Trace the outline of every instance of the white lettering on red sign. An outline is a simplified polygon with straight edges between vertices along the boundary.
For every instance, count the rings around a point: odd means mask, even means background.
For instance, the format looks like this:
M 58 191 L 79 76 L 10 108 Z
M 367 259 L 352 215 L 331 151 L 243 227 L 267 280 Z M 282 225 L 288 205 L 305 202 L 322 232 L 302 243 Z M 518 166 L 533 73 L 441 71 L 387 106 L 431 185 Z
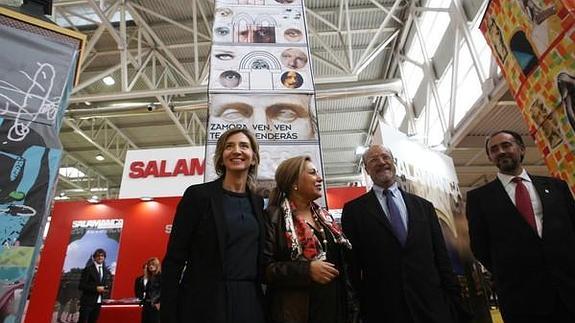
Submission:
M 189 176 L 200 175 L 204 175 L 205 164 L 205 160 L 201 160 L 198 158 L 193 158 L 189 159 L 178 159 L 173 168 L 167 169 L 167 160 L 153 160 L 145 162 L 143 161 L 133 161 L 130 165 L 130 170 L 129 177 L 132 178 L 162 177 L 175 177 L 179 175 Z

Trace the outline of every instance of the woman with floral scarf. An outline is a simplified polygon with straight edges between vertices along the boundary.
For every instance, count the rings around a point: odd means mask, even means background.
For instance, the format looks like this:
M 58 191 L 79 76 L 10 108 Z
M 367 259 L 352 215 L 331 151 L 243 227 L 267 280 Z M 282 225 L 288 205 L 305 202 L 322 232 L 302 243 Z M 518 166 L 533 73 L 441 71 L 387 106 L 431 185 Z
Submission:
M 340 323 L 357 322 L 358 310 L 358 303 L 351 288 L 348 273 L 348 267 L 351 245 L 342 232 L 341 228 L 327 211 L 313 201 L 322 196 L 322 178 L 308 156 L 298 156 L 283 161 L 278 167 L 275 175 L 276 185 L 270 196 L 269 206 L 266 210 L 266 237 L 264 249 L 265 279 L 268 285 L 267 294 L 267 304 L 268 314 L 272 323 Z

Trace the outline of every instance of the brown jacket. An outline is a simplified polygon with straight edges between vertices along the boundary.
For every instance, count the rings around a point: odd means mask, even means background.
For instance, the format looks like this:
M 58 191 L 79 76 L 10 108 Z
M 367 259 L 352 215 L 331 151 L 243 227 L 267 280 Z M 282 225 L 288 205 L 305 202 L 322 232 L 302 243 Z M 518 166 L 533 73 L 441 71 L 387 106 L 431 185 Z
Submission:
M 268 207 L 265 211 L 266 236 L 264 250 L 265 280 L 267 284 L 267 310 L 272 323 L 308 323 L 309 312 L 309 289 L 312 283 L 309 273 L 311 262 L 305 259 L 291 260 L 290 253 L 287 244 L 285 232 L 285 222 L 281 209 L 274 207 Z M 354 295 L 349 278 L 347 266 L 338 269 L 341 277 L 340 282 L 345 285 L 346 295 L 342 305 L 347 314 L 344 322 L 356 322 L 359 311 L 358 303 Z M 341 256 L 345 261 L 346 257 L 342 249 Z

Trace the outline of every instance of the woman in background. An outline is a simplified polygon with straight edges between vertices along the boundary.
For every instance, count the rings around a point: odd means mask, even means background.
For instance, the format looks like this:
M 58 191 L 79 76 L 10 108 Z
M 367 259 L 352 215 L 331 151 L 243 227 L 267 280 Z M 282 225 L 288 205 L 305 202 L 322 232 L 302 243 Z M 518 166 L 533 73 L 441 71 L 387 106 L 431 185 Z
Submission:
M 161 282 L 161 274 L 160 261 L 156 256 L 148 259 L 144 265 L 144 274 L 136 278 L 134 289 L 136 297 L 140 300 L 143 307 L 142 310 L 141 323 L 159 323 L 160 296 Z
M 265 279 L 268 286 L 268 301 L 270 318 L 273 323 L 338 323 L 357 322 L 358 306 L 351 287 L 348 275 L 347 262 L 351 245 L 342 232 L 340 227 L 326 210 L 313 201 L 322 196 L 322 179 L 309 156 L 298 156 L 283 161 L 278 167 L 275 174 L 276 186 L 272 192 L 266 214 L 266 240 L 264 249 Z
M 177 208 L 163 264 L 161 323 L 187 322 L 202 323 L 264 323 L 260 268 L 263 244 L 264 228 L 262 214 L 264 201 L 253 193 L 260 158 L 258 145 L 252 133 L 245 129 L 234 128 L 223 133 L 218 139 L 214 156 L 214 165 L 219 178 L 214 181 L 189 187 L 184 194 Z

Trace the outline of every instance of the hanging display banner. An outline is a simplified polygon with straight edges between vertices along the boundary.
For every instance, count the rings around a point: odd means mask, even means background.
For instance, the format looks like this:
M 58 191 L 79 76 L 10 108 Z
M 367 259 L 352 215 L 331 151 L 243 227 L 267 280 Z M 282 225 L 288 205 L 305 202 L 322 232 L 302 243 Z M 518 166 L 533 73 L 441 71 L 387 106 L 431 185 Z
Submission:
M 105 282 L 107 288 L 107 292 L 103 294 L 103 299 L 109 298 L 114 276 L 116 272 L 117 259 L 121 233 L 123 225 L 123 219 L 96 219 L 92 220 L 76 220 L 72 222 L 72 227 L 63 267 L 61 273 L 60 285 L 51 322 L 54 323 L 73 323 L 78 322 L 79 316 L 79 305 L 81 294 L 79 286 L 82 270 L 88 265 L 93 262 L 92 255 L 96 249 L 103 249 L 106 253 L 106 258 L 103 266 L 111 272 L 111 279 Z
M 51 204 L 62 150 L 58 135 L 64 111 L 78 70 L 78 61 L 86 36 L 0 7 L 0 43 L 2 47 L 0 54 L 0 137 L 0 241 L 0 298 L 5 306 L 0 306 L 0 316 L 18 321 L 24 308 L 28 288 L 34 267 L 33 263 L 41 242 L 39 236 Z
M 552 0 L 548 1 L 530 0 L 517 1 L 491 0 L 481 24 L 481 29 L 505 77 L 534 139 L 546 162 L 551 173 L 566 180 L 575 194 L 575 34 L 575 7 L 572 0 Z
M 254 133 L 260 145 L 261 162 L 258 171 L 258 185 L 263 193 L 273 186 L 275 169 L 285 159 L 304 154 L 309 155 L 322 172 L 322 166 L 310 53 L 307 41 L 304 6 L 301 0 L 216 0 L 215 5 L 209 88 L 209 114 L 206 153 L 206 181 L 216 179 L 213 157 L 217 140 L 222 133 L 231 128 L 247 129 Z
M 205 150 L 203 147 L 180 147 L 176 148 L 171 148 L 136 150 L 127 151 L 120 189 L 119 198 L 164 197 L 177 196 L 181 196 L 187 187 L 194 184 L 198 184 L 203 182 L 205 166 L 204 158 Z

